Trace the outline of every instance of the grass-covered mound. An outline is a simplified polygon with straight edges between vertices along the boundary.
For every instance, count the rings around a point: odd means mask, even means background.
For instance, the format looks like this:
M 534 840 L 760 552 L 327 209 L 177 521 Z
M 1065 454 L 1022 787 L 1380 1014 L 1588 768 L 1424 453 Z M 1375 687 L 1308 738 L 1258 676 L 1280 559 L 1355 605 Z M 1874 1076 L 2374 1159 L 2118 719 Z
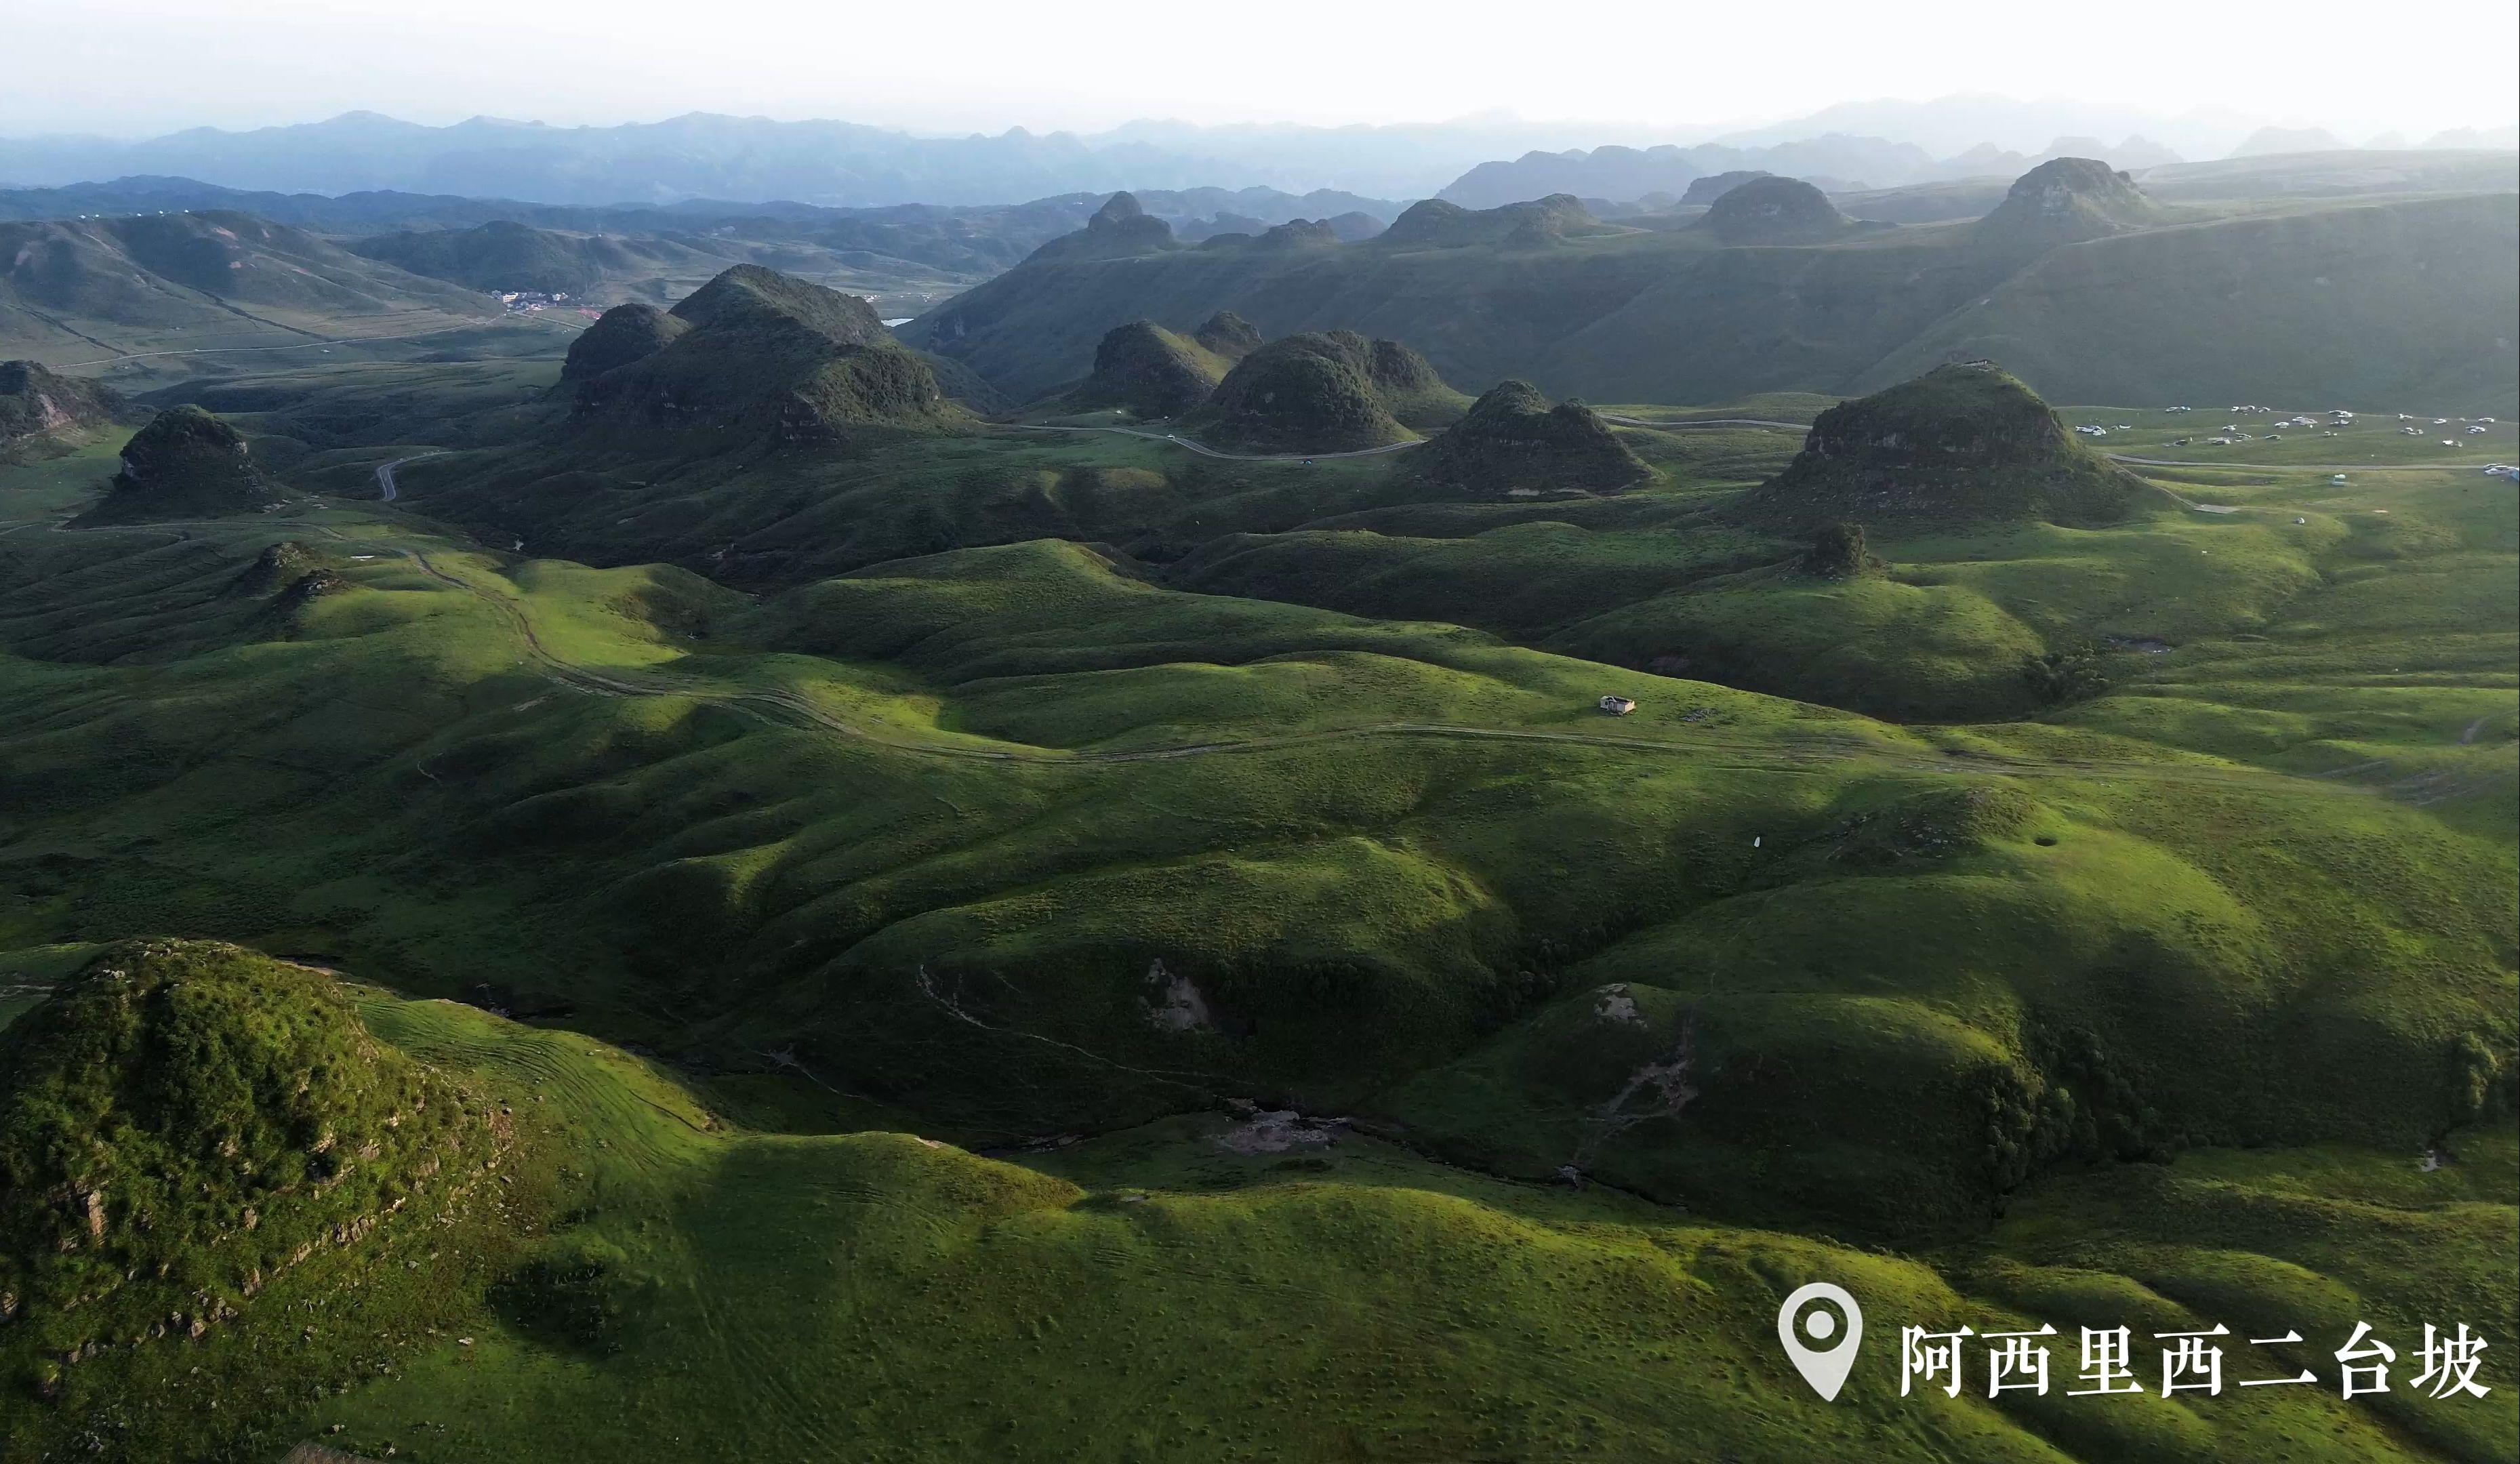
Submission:
M 1848 233 L 1855 227 L 1816 186 L 1793 177 L 1768 176 L 1750 179 L 1720 194 L 1696 226 L 1728 244 L 1791 244 L 1822 243 Z
M 1222 310 L 1213 315 L 1192 333 L 1192 340 L 1210 352 L 1229 361 L 1237 361 L 1256 350 L 1264 343 L 1264 337 L 1255 326 L 1233 310 Z
M 1196 340 L 1184 337 L 1143 319 L 1116 327 L 1104 336 L 1097 350 L 1093 374 L 1068 398 L 1076 409 L 1123 408 L 1142 418 L 1169 418 L 1186 412 L 1203 402 L 1229 370 L 1229 363 Z
M 1212 445 L 1240 451 L 1328 453 L 1378 447 L 1410 439 L 1413 427 L 1435 427 L 1459 415 L 1465 399 L 1448 387 L 1421 355 L 1393 340 L 1372 340 L 1351 331 L 1336 331 L 1284 336 L 1253 351 L 1225 376 L 1205 404 L 1185 422 L 1192 434 Z
M 1477 211 L 1436 198 L 1420 200 L 1402 213 L 1374 243 L 1396 247 L 1458 247 L 1485 244 L 1521 248 L 1548 244 L 1556 241 L 1611 232 L 1572 195 L 1560 194 Z
M 243 435 L 219 417 L 189 404 L 160 412 L 125 444 L 111 491 L 81 521 L 101 523 L 209 516 L 259 511 L 281 502 L 282 495 L 259 469 Z
M 1678 201 L 1685 205 L 1710 205 L 1726 195 L 1752 181 L 1777 176 L 1765 169 L 1736 169 L 1697 178 L 1689 183 Z
M 1132 257 L 1177 247 L 1171 228 L 1164 220 L 1148 214 L 1133 194 L 1122 192 L 1113 194 L 1081 230 L 1044 243 L 1029 260 L 1092 260 Z
M 76 1404 L 90 1376 L 108 1376 L 143 1353 L 203 1337 L 254 1308 L 255 1298 L 311 1258 L 358 1247 L 391 1215 L 437 1203 L 479 1178 L 498 1146 L 492 1120 L 449 1082 L 371 1037 L 334 977 L 226 945 L 143 940 L 112 947 L 0 1035 L 0 1365 L 10 1386 Z
M 741 264 L 724 272 L 670 312 L 686 328 L 652 352 L 579 381 L 573 422 L 583 430 L 658 432 L 733 445 L 781 444 L 839 440 L 872 425 L 934 425 L 959 415 L 921 357 L 896 343 L 865 300 L 757 266 Z M 634 325 L 624 325 L 625 344 L 635 348 L 649 337 Z
M 587 380 L 648 357 L 668 344 L 690 328 L 688 320 L 644 302 L 631 302 L 612 307 L 571 341 L 561 375 L 562 384 Z
M 1909 524 L 2044 520 L 2064 524 L 2102 523 L 2124 517 L 2139 482 L 2078 443 L 2039 395 L 1990 363 L 1950 364 L 1868 397 L 1842 403 L 1821 414 L 1791 466 L 1744 498 L 1741 510 L 1752 517 L 1808 528 L 1831 520 Z
M 114 424 L 127 409 L 118 393 L 103 384 L 58 374 L 32 360 L 0 361 L 0 462 L 46 456 L 75 447 Z
M 2081 157 L 2057 157 L 2028 171 L 2013 184 L 2004 200 L 1974 227 L 1980 243 L 2003 249 L 2037 250 L 2110 235 L 2160 221 L 2164 212 L 2145 196 L 2128 173 L 2110 168 L 2105 162 Z
M 467 229 L 406 230 L 363 240 L 351 245 L 351 251 L 364 257 L 384 261 L 416 274 L 458 283 L 487 291 L 514 290 L 583 294 L 605 280 L 601 244 L 500 218 Z
M 1412 465 L 1436 482 L 1476 493 L 1525 496 L 1561 490 L 1614 492 L 1649 479 L 1651 470 L 1588 406 L 1572 400 L 1553 406 L 1530 383 L 1509 379 L 1480 396 L 1461 421 L 1435 437 Z

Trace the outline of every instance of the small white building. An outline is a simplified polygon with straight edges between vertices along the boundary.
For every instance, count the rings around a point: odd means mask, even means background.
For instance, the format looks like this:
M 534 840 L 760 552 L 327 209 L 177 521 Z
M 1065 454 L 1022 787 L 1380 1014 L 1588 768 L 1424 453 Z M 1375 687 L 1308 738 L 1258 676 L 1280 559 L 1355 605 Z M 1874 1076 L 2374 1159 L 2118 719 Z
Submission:
M 1614 694 L 1605 694 L 1599 700 L 1598 704 L 1599 710 L 1612 716 L 1624 716 L 1633 712 L 1637 706 L 1636 699 Z

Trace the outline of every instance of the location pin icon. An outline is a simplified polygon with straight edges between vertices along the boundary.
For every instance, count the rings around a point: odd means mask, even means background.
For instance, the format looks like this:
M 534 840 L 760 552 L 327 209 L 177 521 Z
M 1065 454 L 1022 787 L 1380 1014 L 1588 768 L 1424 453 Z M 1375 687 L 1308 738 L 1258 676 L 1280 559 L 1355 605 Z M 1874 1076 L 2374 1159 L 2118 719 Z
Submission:
M 1790 1361 L 1823 1400 L 1833 1400 L 1842 1388 L 1860 1348 L 1863 1314 L 1855 1299 L 1845 1289 L 1827 1282 L 1813 1282 L 1798 1289 L 1785 1299 L 1778 1317 L 1778 1336 Z M 1843 1314 L 1842 1336 L 1838 1315 L 1813 1303 L 1832 1301 Z

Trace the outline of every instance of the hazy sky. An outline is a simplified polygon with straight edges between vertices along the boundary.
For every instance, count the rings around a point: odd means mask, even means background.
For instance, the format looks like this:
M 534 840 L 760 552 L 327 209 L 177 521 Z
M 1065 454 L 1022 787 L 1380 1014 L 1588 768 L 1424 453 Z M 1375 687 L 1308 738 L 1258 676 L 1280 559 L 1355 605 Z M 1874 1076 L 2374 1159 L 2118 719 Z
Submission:
M 1981 92 L 2108 103 L 2172 114 L 2206 107 L 2362 135 L 2512 123 L 2520 11 L 2512 0 L 2452 0 L 2375 5 L 2138 0 L 2098 6 L 1821 0 L 1775 3 L 1388 3 L 1384 0 L 940 0 L 874 5 L 755 0 L 0 0 L 0 130 L 146 135 L 189 125 L 248 126 L 309 120 L 359 108 L 433 123 L 483 113 L 569 124 L 652 120 L 693 110 L 790 117 L 835 117 L 941 131 L 1101 127 L 1129 117 L 1322 122 L 1435 120 L 1503 108 L 1530 118 L 1605 119 L 1662 127 L 1788 117 L 1842 101 Z

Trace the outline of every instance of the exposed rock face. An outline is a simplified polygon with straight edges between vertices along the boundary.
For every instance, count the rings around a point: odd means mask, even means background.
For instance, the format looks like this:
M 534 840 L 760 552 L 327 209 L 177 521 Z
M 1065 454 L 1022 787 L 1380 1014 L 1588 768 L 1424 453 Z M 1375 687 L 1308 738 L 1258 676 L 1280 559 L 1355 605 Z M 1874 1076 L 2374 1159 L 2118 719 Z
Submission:
M 1290 453 L 1354 451 L 1407 440 L 1412 434 L 1401 419 L 1422 413 L 1430 398 L 1452 395 L 1423 357 L 1395 341 L 1369 339 L 1352 332 L 1290 334 L 1251 352 L 1225 377 L 1192 423 L 1203 441 L 1237 449 Z
M 1238 360 L 1260 347 L 1264 338 L 1255 326 L 1232 310 L 1223 310 L 1210 317 L 1193 334 L 1193 339 L 1206 349 L 1229 360 Z
M 1069 399 L 1081 408 L 1123 407 L 1145 418 L 1169 418 L 1185 413 L 1206 399 L 1224 374 L 1226 362 L 1200 345 L 1140 319 L 1109 331 L 1098 346 L 1094 372 Z
M 1592 492 L 1619 491 L 1649 478 L 1650 470 L 1598 417 L 1579 401 L 1552 405 L 1536 388 L 1519 380 L 1505 381 L 1481 396 L 1461 421 L 1418 452 L 1423 471 L 1447 485 L 1483 493 L 1527 495 L 1571 489 Z
M 2004 201 L 1978 223 L 1976 237 L 1982 243 L 2003 248 L 2040 249 L 2102 237 L 2157 221 L 2161 210 L 2137 187 L 2130 175 L 2092 158 L 2056 157 L 2025 173 L 2011 187 Z
M 316 562 L 314 553 L 305 545 L 295 541 L 282 541 L 268 546 L 251 565 L 238 577 L 234 588 L 239 593 L 257 596 L 273 594 L 312 569 Z
M 0 462 L 15 456 L 40 456 L 73 447 L 120 419 L 128 410 L 119 395 L 102 384 L 58 374 L 32 360 L 0 361 Z
M 2047 520 L 2070 524 L 2105 522 L 2124 516 L 2138 483 L 2075 440 L 2036 393 L 1989 362 L 1943 367 L 1866 398 L 1841 403 L 1821 414 L 1792 465 L 1744 499 L 1745 513 L 1811 529 L 1832 521 L 1912 525 L 1920 521 Z
M 673 308 L 671 326 L 627 316 L 617 340 L 635 349 L 651 332 L 670 337 L 656 348 L 578 380 L 575 424 L 710 435 L 731 443 L 833 441 L 870 426 L 934 424 L 957 415 L 922 359 L 896 342 L 865 300 L 753 265 L 740 265 L 726 271 Z
M 1853 222 L 1840 213 L 1820 189 L 1799 179 L 1771 176 L 1749 180 L 1722 194 L 1695 227 L 1707 230 L 1727 244 L 1772 244 L 1819 243 L 1844 235 L 1854 228 Z
M 571 342 L 562 373 L 562 383 L 579 382 L 645 358 L 670 343 L 689 328 L 689 321 L 642 301 L 612 306 Z
M 199 407 L 187 405 L 160 412 L 126 444 L 111 494 L 85 517 L 96 522 L 193 516 L 210 516 L 260 510 L 282 501 L 282 496 L 257 470 L 244 437 L 225 421 Z

